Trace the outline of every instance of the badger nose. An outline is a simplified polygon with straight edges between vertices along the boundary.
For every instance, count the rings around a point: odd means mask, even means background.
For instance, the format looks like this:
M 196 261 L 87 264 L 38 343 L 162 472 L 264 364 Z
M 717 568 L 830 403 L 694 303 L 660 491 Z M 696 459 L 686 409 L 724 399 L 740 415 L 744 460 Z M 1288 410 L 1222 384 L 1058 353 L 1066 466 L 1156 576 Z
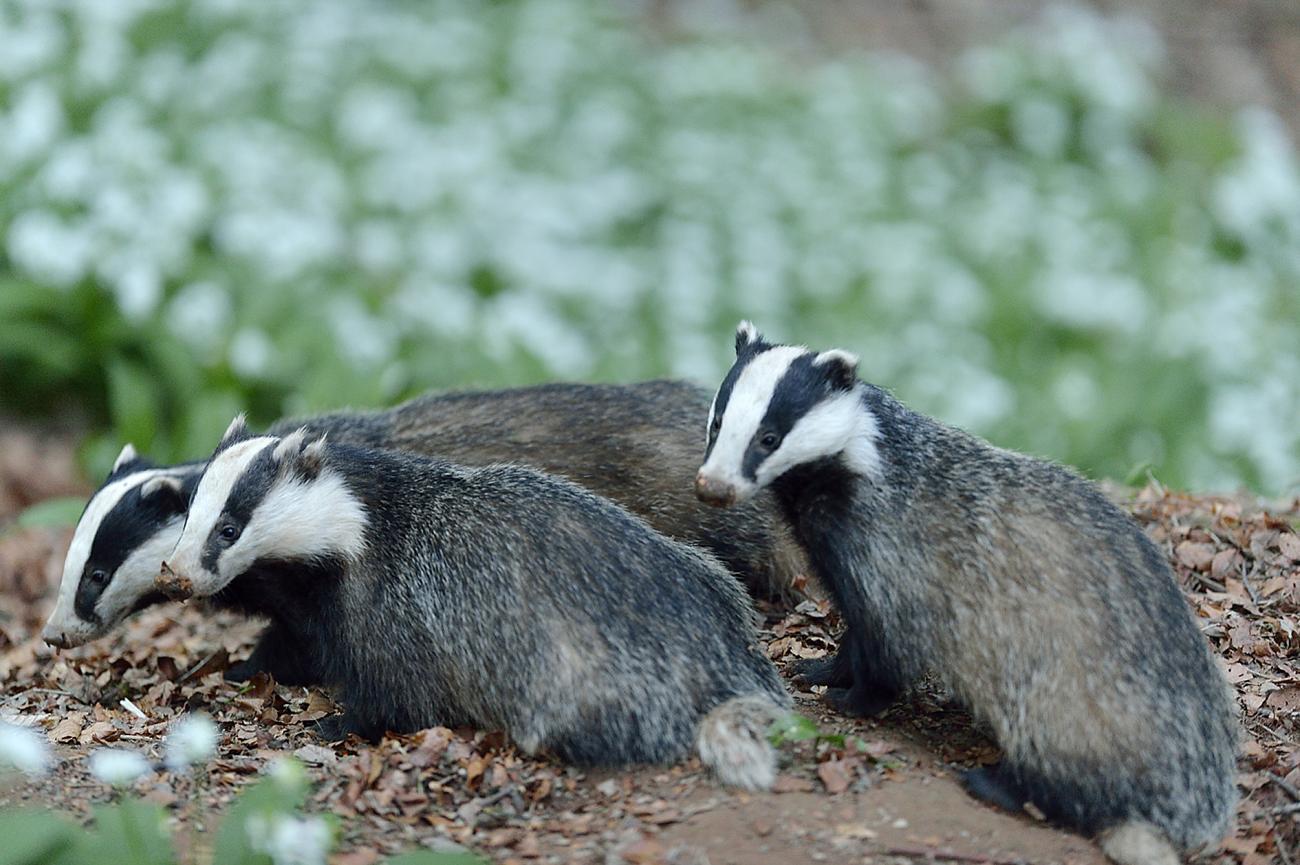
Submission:
M 695 481 L 695 489 L 697 498 L 706 503 L 720 507 L 725 507 L 734 503 L 736 498 L 736 491 L 734 485 L 709 476 L 702 471 L 697 474 Z
M 68 648 L 68 639 L 66 634 L 62 631 L 53 631 L 47 628 L 43 630 L 42 635 L 43 640 L 50 646 L 58 648 Z
M 168 562 L 163 561 L 161 565 L 159 574 L 155 577 L 155 587 L 170 598 L 174 600 L 185 600 L 193 595 L 193 586 L 189 578 L 177 573 Z

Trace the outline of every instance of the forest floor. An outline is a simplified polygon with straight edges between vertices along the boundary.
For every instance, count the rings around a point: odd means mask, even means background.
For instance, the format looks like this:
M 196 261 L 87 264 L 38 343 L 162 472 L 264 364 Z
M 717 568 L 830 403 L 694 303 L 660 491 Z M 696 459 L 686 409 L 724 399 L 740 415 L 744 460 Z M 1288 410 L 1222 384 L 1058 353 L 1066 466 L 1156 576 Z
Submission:
M 221 670 L 250 649 L 259 624 L 174 604 L 145 611 L 111 636 L 79 649 L 57 652 L 40 642 L 39 631 L 52 603 L 71 530 L 20 526 L 13 520 L 20 508 L 51 495 L 88 492 L 75 474 L 69 443 L 0 428 L 0 718 L 44 731 L 61 759 L 49 777 L 0 791 L 0 804 L 51 804 L 84 815 L 110 793 L 88 774 L 86 756 L 100 745 L 137 748 L 157 757 L 170 722 L 186 711 L 205 710 L 221 727 L 220 753 L 200 779 L 161 775 L 139 782 L 136 791 L 189 820 L 200 800 L 209 819 L 277 755 L 296 754 L 317 784 L 309 809 L 338 814 L 345 834 L 336 865 L 369 865 L 383 854 L 419 844 L 448 849 L 468 848 L 500 862 L 677 863 L 681 865 L 812 862 L 1103 863 L 1091 842 L 1020 815 L 999 812 L 968 797 L 954 779 L 959 769 L 995 760 L 996 750 L 963 713 L 928 685 L 875 720 L 852 720 L 830 713 L 813 690 L 794 689 L 798 710 L 821 726 L 822 738 L 781 745 L 782 772 L 772 793 L 748 794 L 721 789 L 692 760 L 679 766 L 593 772 L 520 755 L 497 733 L 438 728 L 369 745 L 353 741 L 333 748 L 314 738 L 309 726 L 334 708 L 321 691 L 280 686 L 262 677 L 242 687 L 222 681 Z M 1112 490 L 1170 558 L 1182 586 L 1236 691 L 1246 728 L 1237 778 L 1242 798 L 1233 835 L 1201 862 L 1300 864 L 1300 502 L 1269 507 L 1248 498 L 1181 496 L 1153 484 L 1139 491 Z M 777 665 L 831 651 L 837 622 L 824 603 L 808 600 L 793 610 L 769 609 L 763 639 Z

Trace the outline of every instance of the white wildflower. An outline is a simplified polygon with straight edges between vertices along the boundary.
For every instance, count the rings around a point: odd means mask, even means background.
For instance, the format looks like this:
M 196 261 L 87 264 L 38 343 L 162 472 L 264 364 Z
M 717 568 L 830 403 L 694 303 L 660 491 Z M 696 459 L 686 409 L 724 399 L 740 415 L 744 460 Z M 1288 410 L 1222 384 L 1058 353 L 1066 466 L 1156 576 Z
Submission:
M 193 714 L 187 716 L 174 726 L 165 741 L 164 763 L 169 770 L 175 772 L 184 770 L 194 764 L 204 762 L 214 754 L 218 743 L 219 733 L 215 723 L 207 715 Z
M 282 790 L 287 793 L 295 793 L 305 788 L 307 781 L 306 773 L 301 763 L 295 759 L 285 757 L 278 759 L 271 763 L 267 770 L 268 777 Z
M 48 770 L 52 760 L 49 746 L 43 738 L 31 730 L 0 721 L 0 773 L 12 769 L 30 776 L 43 776 Z
M 129 786 L 137 779 L 148 772 L 150 768 L 148 761 L 138 752 L 119 749 L 100 749 L 90 755 L 89 766 L 92 773 L 101 782 L 117 787 Z
M 251 846 L 260 852 L 269 856 L 276 865 L 324 865 L 333 841 L 333 833 L 328 823 L 320 817 L 297 817 L 281 814 L 268 816 L 255 815 L 248 820 L 245 827 Z

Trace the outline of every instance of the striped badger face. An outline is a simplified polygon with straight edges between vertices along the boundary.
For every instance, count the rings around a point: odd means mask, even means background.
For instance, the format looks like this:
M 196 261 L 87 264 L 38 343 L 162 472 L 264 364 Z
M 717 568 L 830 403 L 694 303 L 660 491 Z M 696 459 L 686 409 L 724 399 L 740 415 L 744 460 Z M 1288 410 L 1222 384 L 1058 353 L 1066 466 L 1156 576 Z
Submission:
M 324 436 L 309 443 L 303 428 L 283 438 L 248 435 L 241 415 L 231 424 L 198 483 L 178 542 L 157 578 L 158 589 L 173 597 L 207 597 L 215 594 L 260 562 L 321 561 L 359 556 L 365 545 L 364 534 L 367 521 L 364 506 L 349 490 L 341 475 L 327 466 Z
M 180 535 L 190 489 L 202 471 L 202 466 L 154 467 L 140 458 L 129 443 L 121 452 L 103 486 L 89 500 L 78 523 L 66 556 L 56 606 L 41 635 L 48 644 L 69 649 L 101 636 L 133 612 L 165 599 L 153 586 L 159 566 Z
M 709 415 L 705 460 L 696 477 L 696 494 L 702 501 L 725 507 L 745 500 L 795 466 L 839 456 L 855 471 L 872 475 L 878 464 L 873 417 L 862 403 L 856 372 L 857 357 L 839 348 L 817 353 L 803 347 L 768 344 L 750 322 L 742 321 L 736 335 L 737 358 L 715 396 Z

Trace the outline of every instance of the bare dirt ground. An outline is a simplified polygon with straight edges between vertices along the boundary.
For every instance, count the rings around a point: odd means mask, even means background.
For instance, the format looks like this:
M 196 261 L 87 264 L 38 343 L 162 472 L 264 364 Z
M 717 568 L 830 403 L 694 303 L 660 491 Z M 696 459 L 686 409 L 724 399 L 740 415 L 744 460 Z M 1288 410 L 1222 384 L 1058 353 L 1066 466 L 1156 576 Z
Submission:
M 51 777 L 0 792 L 0 805 L 21 802 L 55 805 L 84 815 L 109 792 L 88 775 L 85 757 L 99 745 L 137 748 L 157 757 L 169 723 L 186 711 L 207 711 L 223 732 L 219 754 L 205 775 L 192 779 L 162 775 L 140 782 L 136 791 L 173 809 L 179 823 L 207 820 L 274 757 L 296 753 L 318 783 L 310 808 L 339 814 L 346 834 L 337 865 L 370 865 L 380 854 L 420 844 L 441 848 L 467 847 L 500 862 L 701 863 L 877 862 L 1100 863 L 1105 860 L 1088 840 L 974 802 L 954 781 L 955 770 L 996 759 L 996 749 L 934 687 L 925 687 L 878 719 L 857 722 L 828 712 L 815 692 L 794 690 L 800 711 L 817 722 L 827 738 L 782 746 L 783 770 L 773 793 L 741 794 L 717 787 L 693 760 L 680 766 L 594 772 L 518 755 L 499 733 L 439 728 L 370 745 L 354 742 L 331 748 L 312 736 L 310 724 L 333 709 L 325 694 L 260 679 L 242 687 L 223 682 L 220 670 L 249 650 L 259 624 L 176 604 L 144 612 L 113 636 L 77 650 L 56 652 L 39 641 L 39 628 L 52 603 L 69 530 L 14 528 L 15 509 L 45 495 L 80 489 L 66 446 L 0 430 L 0 718 L 44 730 L 62 759 Z M 1236 690 L 1247 729 L 1238 773 L 1242 799 L 1234 834 L 1221 850 L 1197 861 L 1251 864 L 1300 862 L 1300 636 L 1300 541 L 1296 501 L 1270 511 L 1251 500 L 1173 495 L 1154 485 L 1134 494 L 1116 491 L 1169 557 Z M 769 610 L 764 641 L 778 665 L 829 651 L 837 624 L 823 603 L 806 601 L 793 611 Z

